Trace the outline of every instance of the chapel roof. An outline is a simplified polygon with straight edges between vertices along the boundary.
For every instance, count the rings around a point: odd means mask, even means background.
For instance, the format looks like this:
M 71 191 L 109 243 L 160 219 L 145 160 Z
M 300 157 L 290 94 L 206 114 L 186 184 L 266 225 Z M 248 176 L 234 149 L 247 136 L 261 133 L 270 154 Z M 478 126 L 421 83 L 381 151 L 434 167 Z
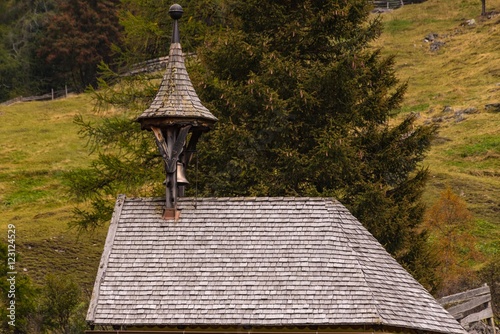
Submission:
M 288 326 L 311 325 L 340 326 L 373 325 L 435 333 L 466 333 L 456 320 L 404 269 L 390 256 L 378 242 L 342 204 L 330 198 L 181 198 L 178 203 L 181 215 L 178 221 L 162 219 L 163 198 L 127 198 L 121 195 L 117 201 L 101 261 L 87 318 L 90 324 L 101 325 L 158 326 L 162 325 L 205 326 Z

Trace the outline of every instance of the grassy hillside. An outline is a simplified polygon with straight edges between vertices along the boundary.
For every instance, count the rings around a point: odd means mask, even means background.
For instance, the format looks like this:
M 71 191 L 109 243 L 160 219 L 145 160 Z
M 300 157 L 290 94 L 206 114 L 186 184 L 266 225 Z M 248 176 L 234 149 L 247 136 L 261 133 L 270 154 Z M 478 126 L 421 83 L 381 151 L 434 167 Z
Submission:
M 491 18 L 480 17 L 481 6 L 479 0 L 451 0 L 445 1 L 429 0 L 424 3 L 416 5 L 408 5 L 382 16 L 385 26 L 385 32 L 376 44 L 384 48 L 384 52 L 397 55 L 397 70 L 401 79 L 408 80 L 409 88 L 405 103 L 407 111 L 426 111 L 431 107 L 450 105 L 457 107 L 482 106 L 500 98 L 500 46 L 498 42 L 500 35 L 500 15 L 496 14 Z M 432 43 L 424 41 L 425 37 L 431 33 L 437 35 L 435 42 L 445 43 L 438 51 L 429 50 Z M 500 13 L 500 0 L 487 0 L 488 10 Z M 474 19 L 477 24 L 468 26 L 466 20 Z
M 487 0 L 488 17 L 481 17 L 481 0 L 429 0 L 424 3 L 406 6 L 381 16 L 385 27 L 385 32 L 374 46 L 382 48 L 384 54 L 396 55 L 396 71 L 401 81 L 408 83 L 408 89 L 400 117 L 409 112 L 419 113 L 421 122 L 434 122 L 440 126 L 439 136 L 425 161 L 431 172 L 431 177 L 425 196 L 426 201 L 431 205 L 448 185 L 466 201 L 476 220 L 476 235 L 481 243 L 477 247 L 488 257 L 500 254 L 500 113 L 485 109 L 485 105 L 500 102 L 500 0 Z M 431 50 L 432 41 L 441 46 L 435 51 Z M 424 40 L 431 34 L 435 37 L 434 41 Z M 467 21 L 472 19 L 476 24 L 469 25 Z
M 435 143 L 424 164 L 430 168 L 431 178 L 425 197 L 428 203 L 435 201 L 440 191 L 449 186 L 464 198 L 476 219 L 476 233 L 480 241 L 478 248 L 489 257 L 499 253 L 500 249 L 500 114 L 486 111 L 483 105 L 500 101 L 500 15 L 487 19 L 480 18 L 480 0 L 430 0 L 422 4 L 410 5 L 382 15 L 386 31 L 374 47 L 383 47 L 383 53 L 396 55 L 397 72 L 402 81 L 408 81 L 409 89 L 399 118 L 407 112 L 419 112 L 421 122 L 435 122 L 440 125 L 440 137 Z M 78 235 L 75 230 L 68 230 L 72 206 L 64 192 L 62 172 L 87 164 L 89 159 L 83 139 L 78 137 L 78 129 L 72 122 L 74 115 L 80 113 L 92 118 L 92 102 L 86 94 L 55 101 L 22 103 L 0 107 L 0 212 L 2 240 L 6 240 L 6 224 L 15 224 L 17 232 L 17 249 L 22 259 L 17 269 L 24 271 L 40 283 L 48 272 L 74 275 L 89 290 L 93 284 L 107 229 L 103 228 L 92 235 Z M 430 33 L 438 34 L 437 41 L 446 43 L 436 52 L 430 51 L 430 43 L 424 42 L 424 37 Z M 487 0 L 488 10 L 500 11 L 500 0 Z M 476 26 L 462 26 L 463 21 L 475 18 Z M 471 106 L 477 109 L 471 113 L 455 113 Z
M 91 115 L 91 100 L 86 94 L 55 101 L 20 103 L 0 108 L 0 191 L 1 231 L 2 239 L 6 240 L 6 224 L 14 224 L 16 228 L 16 250 L 20 257 L 17 270 L 28 274 L 40 283 L 47 273 L 68 274 L 73 275 L 84 284 L 86 288 L 90 288 L 93 282 L 101 254 L 106 231 L 99 231 L 94 235 L 86 235 L 78 237 L 76 231 L 68 229 L 68 223 L 71 219 L 72 206 L 62 184 L 62 172 L 78 166 L 83 166 L 88 162 L 89 156 L 84 146 L 85 142 L 78 137 L 78 129 L 73 123 L 73 117 L 79 113 Z

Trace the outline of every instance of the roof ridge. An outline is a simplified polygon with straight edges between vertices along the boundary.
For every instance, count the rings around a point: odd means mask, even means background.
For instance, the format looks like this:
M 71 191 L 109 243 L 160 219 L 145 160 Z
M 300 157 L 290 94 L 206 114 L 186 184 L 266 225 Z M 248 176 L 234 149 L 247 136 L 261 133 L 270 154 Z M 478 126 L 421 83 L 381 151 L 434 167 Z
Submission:
M 327 210 L 331 216 L 332 220 L 332 224 L 337 224 L 342 232 L 343 236 L 347 241 L 349 248 L 353 254 L 357 265 L 359 269 L 362 274 L 363 280 L 366 286 L 369 290 L 370 294 L 375 310 L 374 310 L 381 324 L 387 323 L 381 313 L 380 309 L 379 309 L 377 300 L 374 295 L 373 288 L 367 279 L 367 275 L 364 270 L 359 257 L 358 252 L 353 245 L 352 240 L 347 236 L 349 235 L 345 230 L 342 223 L 339 223 L 334 214 L 335 211 L 339 211 L 335 206 L 333 201 L 325 204 Z
M 247 201 L 262 202 L 267 201 L 271 202 L 280 201 L 289 201 L 293 202 L 298 201 L 311 201 L 318 202 L 323 201 L 335 203 L 339 202 L 335 198 L 329 197 L 317 197 L 285 196 L 236 196 L 232 197 L 226 196 L 217 197 L 212 195 L 211 197 L 183 197 L 179 198 L 179 202 L 202 201 L 216 201 L 220 202 L 225 201 L 231 202 L 242 201 Z M 153 196 L 149 197 L 127 197 L 126 200 L 129 201 L 135 201 L 164 200 L 164 197 L 160 196 Z

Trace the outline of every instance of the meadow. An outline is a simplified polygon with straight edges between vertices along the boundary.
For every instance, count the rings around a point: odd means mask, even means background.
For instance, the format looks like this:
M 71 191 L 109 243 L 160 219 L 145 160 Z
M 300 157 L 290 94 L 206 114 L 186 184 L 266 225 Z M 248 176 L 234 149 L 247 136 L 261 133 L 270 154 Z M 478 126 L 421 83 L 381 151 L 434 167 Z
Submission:
M 17 271 L 25 273 L 40 284 L 48 273 L 56 273 L 60 275 L 72 275 L 81 282 L 85 289 L 91 288 L 99 261 L 106 233 L 105 229 L 98 230 L 91 234 L 80 234 L 69 226 L 73 216 L 72 212 L 74 205 L 64 185 L 63 173 L 74 168 L 86 166 L 90 158 L 83 139 L 78 134 L 79 128 L 73 123 L 73 119 L 78 113 L 94 117 L 90 96 L 82 94 L 58 100 L 45 102 L 29 102 L 0 107 L 0 200 L 2 236 L 6 236 L 6 224 L 14 224 L 16 231 L 16 248 L 18 256 Z
M 424 163 L 431 175 L 424 198 L 428 205 L 432 205 L 447 186 L 464 200 L 474 216 L 476 227 L 474 233 L 478 240 L 478 249 L 488 258 L 499 255 L 500 249 L 500 112 L 485 108 L 487 104 L 500 103 L 500 4 L 500 0 L 487 0 L 487 17 L 481 17 L 481 1 L 472 0 L 440 1 L 430 0 L 420 4 L 408 5 L 380 16 L 386 29 L 373 47 L 381 48 L 383 55 L 395 55 L 396 71 L 399 79 L 409 85 L 400 113 L 396 118 L 401 117 L 410 112 L 417 113 L 421 122 L 426 123 L 433 122 L 439 125 L 439 134 Z M 439 42 L 440 46 L 435 52 L 431 50 L 432 42 Z M 432 34 L 434 41 L 425 38 Z

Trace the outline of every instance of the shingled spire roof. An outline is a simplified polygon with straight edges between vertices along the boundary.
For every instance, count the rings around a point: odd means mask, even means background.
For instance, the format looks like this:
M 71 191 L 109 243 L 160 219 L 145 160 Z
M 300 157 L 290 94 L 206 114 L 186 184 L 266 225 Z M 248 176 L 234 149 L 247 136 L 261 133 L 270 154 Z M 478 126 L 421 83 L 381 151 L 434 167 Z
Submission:
M 207 108 L 203 106 L 192 85 L 186 69 L 180 43 L 178 20 L 182 17 L 183 11 L 181 5 L 175 4 L 169 8 L 169 13 L 173 20 L 173 27 L 172 40 L 167 68 L 158 92 L 150 107 L 143 112 L 137 119 L 142 128 L 153 132 L 160 153 L 164 161 L 166 176 L 165 184 L 166 191 L 164 219 L 177 218 L 181 212 L 177 210 L 177 198 L 184 196 L 184 188 L 189 182 L 186 178 L 184 172 L 190 162 L 193 155 L 196 151 L 196 145 L 202 133 L 207 131 L 218 120 Z
M 179 36 L 178 21 L 182 15 L 182 8 L 178 5 L 173 5 L 170 9 L 171 16 L 174 20 L 172 42 L 170 48 L 168 65 L 156 97 L 151 104 L 137 119 L 141 124 L 143 128 L 149 129 L 151 124 L 157 126 L 160 124 L 177 124 L 188 123 L 194 126 L 205 127 L 207 128 L 218 120 L 207 108 L 203 106 L 198 96 L 195 91 L 186 69 Z

